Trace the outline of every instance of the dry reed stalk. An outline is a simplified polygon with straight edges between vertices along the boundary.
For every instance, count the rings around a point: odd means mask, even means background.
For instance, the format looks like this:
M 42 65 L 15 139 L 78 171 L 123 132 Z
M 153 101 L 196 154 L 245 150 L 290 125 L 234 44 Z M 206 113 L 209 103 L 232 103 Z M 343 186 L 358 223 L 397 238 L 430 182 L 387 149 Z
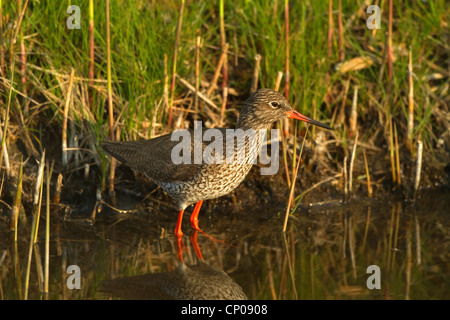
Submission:
M 21 72 L 21 82 L 24 86 L 26 83 L 26 52 L 25 45 L 22 32 L 21 31 L 20 40 L 20 48 Z M 26 90 L 24 87 L 24 91 L 26 92 Z
M 60 199 L 62 184 L 63 175 L 60 173 L 59 172 L 57 179 L 56 187 L 55 189 L 55 193 L 52 200 L 52 203 L 57 204 L 59 204 L 60 200 Z
M 89 0 L 89 96 L 88 101 L 89 99 L 89 105 L 92 106 L 92 96 L 93 92 L 92 88 L 94 83 L 93 78 L 94 80 L 94 63 L 95 59 L 94 40 L 94 2 L 93 0 Z
M 301 146 L 300 153 L 298 157 L 297 164 L 293 173 L 293 177 L 292 182 L 290 185 L 290 190 L 288 202 L 285 214 L 285 217 L 282 231 L 284 232 L 286 231 L 287 223 L 290 211 L 291 204 L 294 198 L 293 195 L 294 195 L 295 187 L 295 183 L 300 165 L 301 157 L 306 139 L 309 127 L 309 125 L 307 125 L 305 135 Z M 295 150 L 294 148 L 294 152 L 295 154 Z
M 220 117 L 220 121 L 223 125 L 224 122 L 225 112 L 227 102 L 228 94 L 228 87 L 224 87 L 223 90 L 223 99 L 221 108 Z
M 394 130 L 395 146 L 396 166 L 397 184 L 400 185 L 401 185 L 401 181 L 400 166 L 400 161 L 399 148 L 397 131 L 397 127 L 394 123 Z
M 285 0 L 285 94 L 286 100 L 289 96 L 290 82 L 290 70 L 289 65 L 290 61 L 289 34 L 289 1 Z
M 388 29 L 388 38 L 387 55 L 388 73 L 389 79 L 391 82 L 393 75 L 393 67 L 392 62 L 393 64 L 392 47 L 392 28 L 393 8 L 393 0 L 389 0 L 389 8 Z M 390 93 L 391 86 L 389 86 L 389 91 Z
M 275 84 L 274 90 L 277 91 L 279 91 L 280 85 L 281 85 L 281 81 L 283 76 L 283 72 L 279 71 L 277 74 L 277 78 Z
M 36 244 L 39 225 L 41 205 L 43 184 L 43 175 L 45 163 L 45 149 L 42 154 L 41 159 L 39 165 L 34 194 L 33 201 L 33 218 L 30 237 L 27 266 L 25 279 L 24 290 L 24 300 L 28 300 L 29 278 L 30 280 L 31 263 L 33 251 L 34 244 Z
M 228 86 L 225 86 L 223 87 L 222 100 L 223 98 L 222 103 L 220 117 L 220 122 L 223 123 L 223 120 L 225 115 L 225 111 L 227 103 L 228 95 L 229 89 L 228 91 Z
M 371 34 L 372 39 L 374 39 L 376 35 L 377 30 L 378 30 L 377 28 L 373 28 Z M 379 7 L 380 6 L 379 1 L 380 0 L 376 0 L 374 4 Z
M 253 71 L 252 83 L 251 85 L 250 94 L 254 93 L 257 89 L 258 88 L 259 72 L 260 67 L 261 55 L 260 54 L 256 54 L 255 59 L 255 63 Z
M 178 17 L 176 33 L 175 38 L 173 58 L 172 73 L 172 77 L 170 89 L 170 95 L 171 93 L 170 100 L 169 108 L 168 123 L 169 127 L 173 126 L 172 125 L 172 113 L 174 97 L 175 85 L 176 76 L 178 51 L 179 47 L 180 37 L 183 18 L 183 16 L 185 0 L 181 0 L 181 4 Z
M 409 85 L 408 106 L 409 104 L 408 113 L 408 119 L 407 138 L 407 142 L 406 144 L 412 156 L 414 154 L 413 141 L 414 118 L 414 88 L 413 77 L 412 56 L 412 52 L 410 47 L 409 54 L 409 62 L 408 66 L 409 80 Z
M 87 181 L 89 177 L 90 169 L 90 165 L 87 163 L 85 163 L 84 166 L 83 177 L 85 181 Z
M 41 157 L 39 164 L 37 179 L 36 183 L 34 196 L 33 201 L 33 215 L 36 219 L 35 230 L 34 234 L 33 243 L 37 243 L 37 232 L 39 225 L 41 206 L 42 199 L 43 181 L 44 172 L 45 164 L 45 150 L 44 150 Z
M 415 177 L 414 184 L 414 198 L 419 188 L 421 175 L 422 164 L 423 148 L 423 143 L 421 139 L 420 138 L 417 142 L 417 146 L 416 163 Z
M 357 111 L 358 91 L 358 86 L 355 86 L 354 88 L 354 92 L 352 104 L 350 117 L 349 120 L 350 132 L 349 132 L 351 137 L 357 134 Z
M 14 241 L 17 241 L 18 220 L 20 209 L 22 196 L 23 170 L 23 156 L 22 156 L 20 164 L 18 179 L 18 182 L 12 208 L 11 221 L 10 225 L 10 229 L 14 230 Z M 3 184 L 3 179 L 2 182 Z
M 349 177 L 348 182 L 349 188 L 348 186 L 349 194 L 353 193 L 352 192 L 352 185 L 353 171 L 353 167 L 356 153 L 356 149 L 358 140 L 358 132 L 356 132 L 355 140 L 354 143 L 351 157 L 350 161 L 349 170 Z
M 234 57 L 234 66 L 236 67 L 238 66 L 239 50 L 237 35 L 237 32 L 235 27 L 233 34 L 234 53 L 233 55 Z M 232 21 L 235 23 L 235 20 Z
M 167 64 L 168 66 L 168 61 L 167 54 L 164 54 L 164 79 L 163 98 L 165 109 L 163 110 L 168 110 L 170 106 L 169 101 L 169 84 L 168 86 L 169 80 L 168 69 Z
M 345 122 L 345 111 L 347 99 L 347 95 L 349 90 L 350 84 L 350 79 L 348 79 L 345 86 L 344 94 L 340 110 L 336 120 L 336 124 L 341 124 Z
M 221 48 L 224 48 L 226 43 L 225 23 L 224 22 L 224 0 L 220 0 L 219 4 L 220 8 L 219 12 L 220 20 L 220 30 L 221 44 Z M 225 53 L 222 69 L 222 88 L 223 88 L 227 87 L 228 77 L 228 58 L 227 51 L 224 51 Z
M 62 163 L 64 168 L 67 168 L 68 164 L 68 160 L 67 135 L 67 125 L 68 121 L 69 107 L 71 99 L 73 85 L 74 75 L 74 70 L 72 67 L 69 79 L 69 81 L 64 108 L 63 122 L 62 131 Z
M 290 58 L 289 35 L 289 1 L 285 0 L 285 90 L 284 94 L 286 99 L 290 98 L 289 97 L 290 85 Z M 289 136 L 289 130 L 290 126 L 289 119 L 285 119 L 284 122 L 284 134 L 287 136 L 285 137 Z
M 109 0 L 106 0 L 106 34 L 107 56 L 107 90 L 108 102 L 109 124 L 109 137 L 110 141 L 115 141 L 114 126 L 113 98 L 112 97 L 112 90 L 111 57 L 111 48 L 110 25 L 110 11 Z M 114 157 L 111 157 L 110 163 L 109 180 L 109 195 L 114 203 L 115 195 L 114 187 L 115 173 L 115 167 L 116 161 Z
M 391 169 L 392 175 L 392 179 L 394 183 L 397 181 L 396 175 L 396 171 L 394 146 L 394 137 L 393 130 L 392 117 L 389 117 L 389 135 L 390 155 Z
M 47 169 L 46 192 L 46 218 L 45 241 L 45 251 L 44 274 L 44 292 L 47 296 L 49 292 L 49 267 L 50 245 L 50 189 L 51 179 L 54 161 L 50 167 L 47 159 L 47 166 L 46 164 Z
M 387 51 L 389 39 L 388 38 L 388 34 L 389 33 L 385 32 L 385 36 L 384 47 L 382 63 L 380 65 L 378 77 L 378 82 L 379 80 L 380 84 L 384 76 L 386 64 L 387 64 L 388 50 Z M 390 90 L 389 87 L 388 90 Z M 375 27 L 374 30 L 376 29 Z M 389 91 L 388 92 L 389 94 Z
M 13 46 L 16 41 L 18 35 L 21 30 L 21 25 L 29 0 L 26 0 L 25 3 L 21 9 L 22 9 L 18 18 L 18 19 L 13 36 L 11 43 L 12 47 L 11 50 L 12 54 L 14 52 L 13 47 Z M 11 57 L 14 57 L 14 55 L 11 55 L 10 60 L 11 58 L 11 64 L 14 64 L 14 59 Z
M 313 119 L 317 118 L 316 117 L 316 115 L 317 107 L 316 109 L 317 102 L 315 98 L 312 102 L 313 110 Z M 314 141 L 315 141 L 315 130 L 316 130 L 315 126 L 312 126 L 311 133 L 311 140 Z M 316 144 L 312 144 L 312 149 L 314 150 L 316 146 Z M 297 125 L 297 121 L 296 123 L 295 127 Z M 295 133 L 295 128 L 294 131 Z
M 78 139 L 78 135 L 76 132 L 75 125 L 75 121 L 70 121 L 70 127 L 69 125 L 71 138 L 70 137 L 69 150 L 70 150 L 74 160 L 74 168 L 78 168 L 79 167 L 79 163 L 81 156 L 79 148 Z M 69 159 L 71 158 L 70 156 Z
M 229 45 L 227 42 L 222 49 L 221 55 L 217 64 L 214 75 L 207 92 L 206 96 L 208 97 L 211 95 L 212 91 L 216 89 L 217 87 L 217 82 L 221 72 L 223 64 L 227 55 L 227 53 Z
M 3 8 L 2 1 L 2 0 L 0 0 L 0 75 L 3 77 L 5 77 L 5 69 L 4 50 L 4 46 L 3 41 L 4 43 L 3 36 L 3 13 L 2 6 Z
M 1 149 L 0 156 L 0 170 L 2 166 L 2 160 L 4 160 L 5 164 L 5 169 L 7 176 L 10 176 L 11 172 L 11 168 L 9 158 L 6 142 L 6 134 L 4 138 L 3 133 L 3 131 L 1 127 L 0 128 L 0 138 L 2 142 L 2 146 L 0 148 Z M 5 119 L 5 123 L 6 125 L 6 121 Z
M 211 100 L 200 92 L 198 92 L 198 97 L 203 100 L 206 104 L 210 106 L 214 109 L 218 111 L 222 110 Z M 188 88 L 191 91 L 195 93 L 195 87 L 186 80 L 183 78 L 177 75 L 176 76 L 182 84 Z
M 347 163 L 347 156 L 345 156 L 343 162 L 343 168 L 344 192 L 344 202 L 347 202 L 348 198 L 348 180 Z
M 0 198 L 2 194 L 2 193 L 5 180 L 5 172 L 3 172 L 1 181 L 0 186 Z
M 332 0 L 328 0 L 328 48 L 327 59 L 330 59 L 332 52 L 333 33 L 333 29 L 332 4 Z
M 196 53 L 195 58 L 196 56 L 195 62 L 196 60 L 195 77 L 195 98 L 194 105 L 195 111 L 198 111 L 198 95 L 200 83 L 200 50 L 202 41 L 201 37 L 197 34 L 196 41 Z M 199 30 L 197 30 L 197 33 L 199 33 Z
M 365 165 L 367 180 L 367 185 L 368 197 L 372 197 L 372 192 L 373 192 L 371 184 L 370 174 L 367 160 L 366 156 L 365 149 L 363 149 L 363 153 Z
M 338 0 L 338 27 L 339 47 L 339 59 L 340 61 L 344 61 L 345 59 L 345 49 L 343 32 L 342 17 L 342 0 Z

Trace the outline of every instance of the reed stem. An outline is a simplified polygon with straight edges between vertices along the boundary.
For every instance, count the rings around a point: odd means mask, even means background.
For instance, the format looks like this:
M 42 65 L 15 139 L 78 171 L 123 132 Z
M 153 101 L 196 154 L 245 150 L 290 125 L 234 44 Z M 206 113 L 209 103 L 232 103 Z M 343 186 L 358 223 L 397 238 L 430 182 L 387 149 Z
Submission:
M 220 22 L 220 30 L 221 44 L 221 48 L 224 48 L 225 44 L 227 43 L 226 40 L 225 26 L 224 17 L 224 0 L 220 0 L 219 4 L 220 8 L 219 10 Z M 222 68 L 222 88 L 223 88 L 227 87 L 228 79 L 228 62 L 227 64 L 228 58 L 227 51 L 223 51 L 225 52 L 224 60 Z
M 293 174 L 293 178 L 292 183 L 290 186 L 290 191 L 289 198 L 285 214 L 285 217 L 282 231 L 285 232 L 287 227 L 287 223 L 290 212 L 291 204 L 294 198 L 295 184 L 296 179 L 298 174 L 298 171 L 300 166 L 301 158 L 304 146 L 308 132 L 309 127 L 309 123 L 306 127 L 306 131 L 302 143 L 299 156 L 298 157 L 297 164 L 295 168 L 295 172 Z
M 16 192 L 14 199 L 12 210 L 11 221 L 10 229 L 14 229 L 14 241 L 17 241 L 18 220 L 21 204 L 22 194 L 23 172 L 23 157 L 22 155 L 19 169 L 18 182 Z
M 44 292 L 47 296 L 49 292 L 49 268 L 50 246 L 50 189 L 51 179 L 53 167 L 54 162 L 53 161 L 51 167 L 49 167 L 48 159 L 46 164 L 47 169 L 46 192 L 46 218 L 45 241 L 45 251 L 44 274 Z
M 367 185 L 368 197 L 372 197 L 372 192 L 373 192 L 371 184 L 370 174 L 368 165 L 366 155 L 365 149 L 363 149 L 363 153 L 365 165 L 367 180 Z
M 183 16 L 185 0 L 181 0 L 181 4 L 178 18 L 175 39 L 173 57 L 172 73 L 172 77 L 170 89 L 170 95 L 171 93 L 170 100 L 169 108 L 168 123 L 169 127 L 172 127 L 172 113 L 174 97 L 175 86 L 176 78 L 177 62 L 179 46 Z
M 328 0 L 328 48 L 327 59 L 330 59 L 332 52 L 333 32 L 333 22 L 332 9 L 333 11 L 332 4 L 332 0 Z
M 111 50 L 110 27 L 110 1 L 106 0 L 106 30 L 107 60 L 107 88 L 108 102 L 109 124 L 109 137 L 110 141 L 115 141 L 114 124 L 113 97 L 112 99 L 112 85 L 111 62 Z M 114 157 L 111 157 L 109 177 L 109 195 L 113 200 L 115 197 L 114 185 L 115 175 L 115 167 L 116 161 Z
M 409 80 L 409 87 L 408 104 L 409 106 L 408 111 L 408 115 L 407 142 L 407 146 L 412 156 L 414 153 L 413 135 L 414 123 L 414 85 L 413 78 L 412 55 L 412 51 L 410 47 L 409 54 L 409 62 L 408 66 Z
M 93 88 L 94 80 L 94 65 L 95 61 L 94 32 L 94 0 L 89 0 L 89 84 L 90 88 L 89 93 L 89 104 L 92 110 L 93 93 L 92 86 Z
M 342 0 L 338 0 L 338 26 L 339 46 L 339 59 L 340 61 L 344 61 L 345 59 L 345 48 L 343 32 L 342 17 Z
M 62 163 L 63 167 L 67 169 L 68 163 L 67 130 L 68 117 L 72 91 L 73 86 L 74 74 L 74 70 L 72 67 L 71 72 L 69 78 L 69 82 L 67 91 L 66 95 L 66 99 L 64 107 L 63 125 L 62 128 Z
M 356 149 L 358 141 L 358 132 L 356 132 L 355 141 L 354 141 L 352 153 L 350 161 L 349 170 L 349 176 L 348 183 L 349 187 L 348 189 L 350 194 L 352 193 L 352 189 L 353 173 L 353 169 L 356 152 Z
M 256 54 L 255 59 L 255 64 L 253 70 L 252 84 L 251 85 L 250 94 L 254 93 L 257 89 L 258 88 L 259 72 L 260 67 L 261 55 L 260 54 Z

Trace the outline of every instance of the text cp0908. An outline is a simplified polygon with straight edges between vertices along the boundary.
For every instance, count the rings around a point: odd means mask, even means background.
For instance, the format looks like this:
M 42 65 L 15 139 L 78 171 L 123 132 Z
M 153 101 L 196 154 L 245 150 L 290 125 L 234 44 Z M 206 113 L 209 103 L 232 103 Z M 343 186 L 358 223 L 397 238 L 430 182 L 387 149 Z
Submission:
M 267 314 L 268 310 L 267 309 L 267 305 L 247 305 L 245 304 L 241 305 L 235 304 L 231 304 L 233 305 L 227 305 L 224 311 L 228 314 Z

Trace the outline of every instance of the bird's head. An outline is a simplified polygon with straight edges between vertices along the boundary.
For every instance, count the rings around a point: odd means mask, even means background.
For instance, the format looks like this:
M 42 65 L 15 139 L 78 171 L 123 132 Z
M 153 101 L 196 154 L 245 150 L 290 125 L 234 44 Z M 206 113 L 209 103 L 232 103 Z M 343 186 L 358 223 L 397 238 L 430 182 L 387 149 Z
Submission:
M 273 122 L 287 118 L 291 118 L 299 120 L 332 130 L 330 127 L 318 121 L 305 116 L 293 109 L 283 95 L 274 90 L 268 89 L 260 89 L 252 94 L 245 103 L 244 107 L 241 112 L 239 117 L 237 126 L 242 128 L 263 129 L 268 128 Z

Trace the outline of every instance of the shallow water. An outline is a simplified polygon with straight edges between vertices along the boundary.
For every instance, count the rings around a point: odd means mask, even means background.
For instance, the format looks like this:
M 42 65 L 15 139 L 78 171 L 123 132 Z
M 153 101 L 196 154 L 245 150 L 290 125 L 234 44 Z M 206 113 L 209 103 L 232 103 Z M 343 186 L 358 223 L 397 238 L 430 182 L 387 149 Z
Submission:
M 38 244 L 33 248 L 28 299 L 146 299 L 203 298 L 294 299 L 449 299 L 449 194 L 432 192 L 414 202 L 362 199 L 343 204 L 338 201 L 301 207 L 290 217 L 286 233 L 281 232 L 285 212 L 279 209 L 261 208 L 238 214 L 217 214 L 210 209 L 200 214 L 200 226 L 213 237 L 225 241 L 216 241 L 201 233 L 189 236 L 191 231 L 187 213 L 183 227 L 183 243 L 178 243 L 172 234 L 177 214 L 169 210 L 155 219 L 155 212 L 119 213 L 108 219 L 100 219 L 93 225 L 79 221 L 52 217 L 51 234 L 49 295 L 45 298 L 41 292 L 44 255 L 44 221 L 41 225 Z M 22 227 L 17 244 L 12 239 L 12 232 L 8 230 L 7 218 L 0 221 L 0 299 L 23 299 L 25 278 L 29 251 L 29 233 Z M 269 220 L 260 219 L 262 209 Z M 79 284 L 79 288 L 70 288 Z

